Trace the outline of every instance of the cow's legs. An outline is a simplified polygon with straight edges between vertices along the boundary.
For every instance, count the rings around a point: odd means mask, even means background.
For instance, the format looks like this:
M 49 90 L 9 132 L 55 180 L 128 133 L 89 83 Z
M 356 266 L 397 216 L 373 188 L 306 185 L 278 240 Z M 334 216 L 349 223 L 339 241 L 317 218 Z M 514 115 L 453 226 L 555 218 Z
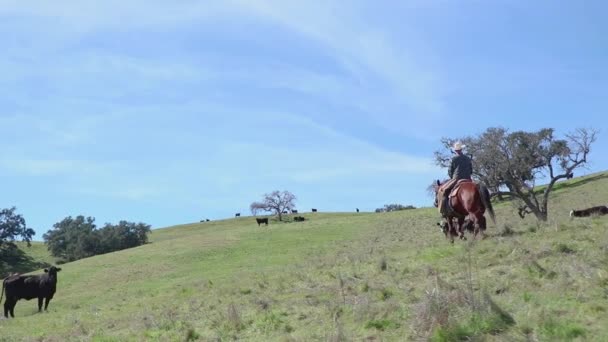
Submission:
M 8 296 L 4 304 L 4 314 L 6 318 L 8 318 L 10 313 L 10 316 L 14 318 L 14 308 L 16 304 L 16 302 L 18 301 L 13 298 L 8 298 Z
M 47 311 L 47 310 L 49 303 L 52 298 L 53 297 L 48 296 L 50 297 L 46 297 L 45 300 L 45 305 L 44 310 Z
M 43 298 L 45 297 L 39 296 L 38 299 L 38 312 L 41 312 L 42 310 Z

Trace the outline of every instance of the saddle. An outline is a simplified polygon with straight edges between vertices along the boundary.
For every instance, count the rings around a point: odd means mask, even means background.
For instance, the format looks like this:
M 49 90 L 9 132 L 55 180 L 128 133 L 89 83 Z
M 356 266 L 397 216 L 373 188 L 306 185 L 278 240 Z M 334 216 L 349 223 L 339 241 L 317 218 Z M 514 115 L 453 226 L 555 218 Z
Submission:
M 449 194 L 449 198 L 455 197 L 458 193 L 462 184 L 465 183 L 473 183 L 473 181 L 468 179 L 462 179 L 457 181 L 455 186 L 453 188 Z
M 467 183 L 473 183 L 473 181 L 468 179 L 461 179 L 454 182 L 454 180 L 450 180 L 443 184 L 440 188 L 438 192 L 439 205 L 438 206 L 439 211 L 442 216 L 447 216 L 450 214 L 460 216 L 452 207 L 450 201 L 451 198 L 457 196 L 459 191 L 462 184 Z M 448 199 L 444 205 L 440 202 L 444 201 L 444 197 L 445 191 L 450 191 L 448 195 Z M 450 190 L 448 189 L 453 188 Z

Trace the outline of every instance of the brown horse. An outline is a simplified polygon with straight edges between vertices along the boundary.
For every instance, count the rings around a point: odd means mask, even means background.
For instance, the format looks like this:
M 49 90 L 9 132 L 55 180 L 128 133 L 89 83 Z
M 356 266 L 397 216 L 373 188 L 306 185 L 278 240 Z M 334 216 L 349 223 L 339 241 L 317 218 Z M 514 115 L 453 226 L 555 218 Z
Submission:
M 459 181 L 457 185 L 452 189 L 448 203 L 452 210 L 445 216 L 447 228 L 443 230 L 447 238 L 449 234 L 450 241 L 453 243 L 454 237 L 460 234 L 460 238 L 464 240 L 465 223 L 465 219 L 469 219 L 473 226 L 474 239 L 480 231 L 485 231 L 486 227 L 486 220 L 484 216 L 486 209 L 495 225 L 495 214 L 490 199 L 490 195 L 488 189 L 482 184 L 477 184 L 472 181 Z M 435 188 L 437 206 L 441 199 L 437 198 L 439 188 L 442 184 L 438 179 Z M 456 218 L 457 223 L 453 222 Z

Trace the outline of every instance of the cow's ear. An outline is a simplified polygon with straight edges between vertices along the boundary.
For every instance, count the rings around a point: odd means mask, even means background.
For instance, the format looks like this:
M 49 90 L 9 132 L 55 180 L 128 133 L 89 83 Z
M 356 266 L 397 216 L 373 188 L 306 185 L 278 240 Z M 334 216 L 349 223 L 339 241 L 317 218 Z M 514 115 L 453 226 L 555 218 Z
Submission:
M 44 271 L 46 273 L 50 272 L 49 271 L 49 270 L 45 268 Z
M 56 268 L 57 273 L 58 272 L 61 271 L 61 268 Z

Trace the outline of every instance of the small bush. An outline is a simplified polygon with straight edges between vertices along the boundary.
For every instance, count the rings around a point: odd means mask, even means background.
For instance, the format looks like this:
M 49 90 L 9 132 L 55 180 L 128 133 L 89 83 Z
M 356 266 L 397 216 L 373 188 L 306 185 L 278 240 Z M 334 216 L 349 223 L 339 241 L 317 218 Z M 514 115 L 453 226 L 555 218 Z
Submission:
M 384 288 L 384 289 L 381 290 L 380 295 L 380 299 L 384 301 L 385 301 L 392 297 L 393 296 L 393 292 L 389 289 Z
M 533 333 L 534 329 L 531 327 L 525 324 L 520 327 L 520 331 L 525 335 L 531 335 Z
M 542 323 L 541 330 L 544 335 L 552 340 L 558 340 L 556 339 L 567 340 L 571 340 L 576 338 L 585 336 L 586 333 L 584 329 L 578 325 L 574 323 L 568 322 L 561 322 L 554 319 L 549 319 Z
M 431 337 L 429 341 L 436 342 L 466 341 L 471 340 L 473 333 L 465 327 L 459 326 L 452 327 L 441 327 L 437 328 Z
M 185 340 L 186 341 L 194 341 L 199 339 L 200 338 L 200 334 L 197 333 L 194 328 L 189 328 L 186 333 Z
M 278 331 L 284 322 L 280 314 L 273 312 L 266 312 L 263 316 L 254 323 L 255 327 L 259 330 L 264 333 L 268 333 L 274 331 Z
M 366 329 L 374 329 L 383 331 L 387 329 L 399 328 L 397 327 L 401 326 L 397 323 L 387 319 L 383 319 L 381 320 L 372 320 L 367 322 L 365 326 Z
M 492 313 L 485 316 L 478 314 L 473 314 L 467 323 L 463 324 L 457 324 L 448 326 L 440 327 L 436 330 L 431 337 L 430 341 L 458 341 L 477 340 L 480 335 L 487 334 L 497 334 L 507 329 L 512 323 L 508 320 L 506 320 L 498 314 Z
M 386 257 L 382 257 L 379 264 L 380 270 L 383 271 L 387 270 L 387 262 Z
M 244 327 L 239 310 L 235 304 L 231 304 L 228 306 L 227 313 L 227 317 L 226 315 L 227 322 L 230 327 L 231 328 L 237 331 L 240 331 Z
M 566 244 L 562 243 L 561 243 L 556 246 L 556 250 L 561 253 L 570 254 L 575 253 L 575 250 L 571 248 Z
M 501 231 L 499 233 L 500 236 L 510 236 L 514 234 L 514 230 L 512 229 L 511 225 L 507 224 L 504 224 L 502 227 Z
M 527 269 L 530 274 L 531 275 L 536 276 L 540 278 L 553 279 L 557 277 L 559 275 L 554 271 L 548 271 L 543 267 L 536 261 L 535 260 L 531 260 L 527 265 Z

